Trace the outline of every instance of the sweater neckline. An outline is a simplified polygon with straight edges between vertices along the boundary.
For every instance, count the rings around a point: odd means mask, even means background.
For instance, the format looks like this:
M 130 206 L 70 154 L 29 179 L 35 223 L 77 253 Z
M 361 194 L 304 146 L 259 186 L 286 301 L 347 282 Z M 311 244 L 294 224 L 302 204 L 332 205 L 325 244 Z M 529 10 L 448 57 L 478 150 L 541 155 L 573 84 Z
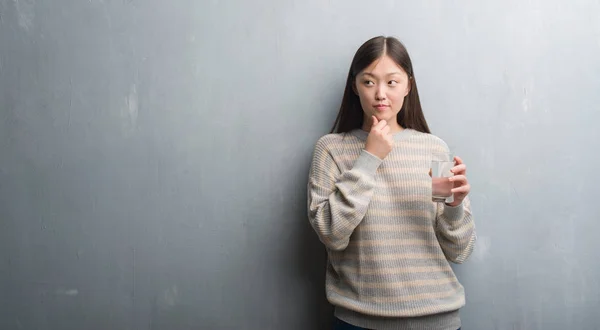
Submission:
M 405 139 L 412 135 L 415 131 L 414 130 L 409 128 L 406 128 L 402 130 L 393 134 L 394 141 L 400 141 Z M 355 129 L 350 132 L 350 133 L 355 136 L 364 141 L 366 141 L 367 138 L 369 134 L 370 133 L 361 129 Z

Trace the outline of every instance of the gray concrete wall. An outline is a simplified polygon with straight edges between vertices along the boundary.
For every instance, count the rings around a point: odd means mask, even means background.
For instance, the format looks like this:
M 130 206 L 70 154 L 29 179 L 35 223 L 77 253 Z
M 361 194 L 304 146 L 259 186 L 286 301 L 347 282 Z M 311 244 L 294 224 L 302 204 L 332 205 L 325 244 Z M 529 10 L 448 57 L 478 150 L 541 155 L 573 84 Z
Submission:
M 376 34 L 395 35 L 405 42 L 411 53 L 426 115 L 434 133 L 445 139 L 468 165 L 480 241 L 470 261 L 455 268 L 467 292 L 467 305 L 462 312 L 464 329 L 600 329 L 600 280 L 598 191 L 600 98 L 600 3 L 596 1 L 258 1 L 136 1 L 0 0 L 0 329 L 324 329 L 332 312 L 324 300 L 324 251 L 305 218 L 305 185 L 313 143 L 330 128 L 336 113 L 350 61 L 358 45 Z

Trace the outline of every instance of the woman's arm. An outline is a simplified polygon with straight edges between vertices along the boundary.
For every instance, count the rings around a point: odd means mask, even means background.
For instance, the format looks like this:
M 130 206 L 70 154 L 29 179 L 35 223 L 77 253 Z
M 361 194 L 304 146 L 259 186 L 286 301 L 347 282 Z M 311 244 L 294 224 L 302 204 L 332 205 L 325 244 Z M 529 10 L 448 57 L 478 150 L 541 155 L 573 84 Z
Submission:
M 363 149 L 350 170 L 340 171 L 328 147 L 328 142 L 332 142 L 331 138 L 323 137 L 317 143 L 313 155 L 313 159 L 311 164 L 308 183 L 308 213 L 310 222 L 323 244 L 329 249 L 338 251 L 343 250 L 347 247 L 350 237 L 356 227 L 360 224 L 366 213 L 376 185 L 375 174 L 382 160 Z
M 470 201 L 468 197 L 465 197 L 460 205 L 454 206 L 450 206 L 443 203 L 438 203 L 436 222 L 436 235 L 443 251 L 447 259 L 454 263 L 463 263 L 472 253 L 476 239 L 475 225 L 473 220 L 473 216 L 471 212 Z

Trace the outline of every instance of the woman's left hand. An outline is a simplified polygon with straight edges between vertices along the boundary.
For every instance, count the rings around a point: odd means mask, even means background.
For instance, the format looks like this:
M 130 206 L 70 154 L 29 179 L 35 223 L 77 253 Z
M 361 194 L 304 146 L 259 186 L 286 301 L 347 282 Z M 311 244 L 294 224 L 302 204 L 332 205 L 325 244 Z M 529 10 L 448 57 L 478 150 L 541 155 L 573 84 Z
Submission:
M 466 166 L 460 157 L 456 156 L 454 158 L 456 164 L 451 170 L 454 174 L 454 176 L 450 177 L 450 181 L 454 182 L 454 188 L 451 190 L 454 195 L 454 202 L 447 204 L 453 207 L 461 204 L 470 191 L 470 185 L 468 182 L 466 175 Z

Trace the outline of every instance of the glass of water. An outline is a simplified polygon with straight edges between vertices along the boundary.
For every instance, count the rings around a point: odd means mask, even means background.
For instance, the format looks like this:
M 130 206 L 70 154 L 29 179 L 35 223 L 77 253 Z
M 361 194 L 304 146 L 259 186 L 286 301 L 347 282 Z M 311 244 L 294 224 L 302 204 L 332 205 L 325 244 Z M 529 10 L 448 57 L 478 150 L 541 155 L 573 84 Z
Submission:
M 440 153 L 436 152 L 432 153 L 432 157 L 430 173 L 432 180 L 432 202 L 444 203 L 453 203 L 453 194 L 451 191 L 454 187 L 454 183 L 449 180 L 450 177 L 454 175 L 451 170 L 455 165 L 453 153 Z

